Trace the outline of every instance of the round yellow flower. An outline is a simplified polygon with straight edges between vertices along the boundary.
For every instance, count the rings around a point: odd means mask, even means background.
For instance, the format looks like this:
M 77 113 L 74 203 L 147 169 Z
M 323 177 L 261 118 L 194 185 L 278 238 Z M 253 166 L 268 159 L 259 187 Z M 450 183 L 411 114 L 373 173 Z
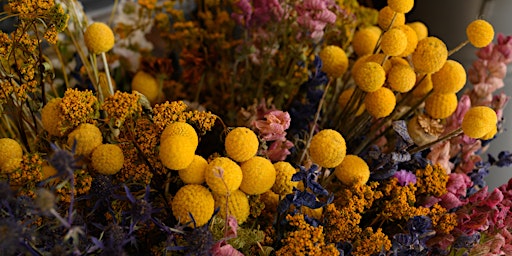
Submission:
M 279 203 L 279 195 L 275 193 L 271 190 L 268 191 L 260 195 L 260 199 L 265 205 L 265 209 L 269 209 L 270 211 L 274 211 L 276 210 Z
M 474 47 L 481 48 L 486 46 L 490 44 L 494 38 L 494 28 L 490 23 L 486 21 L 481 19 L 477 19 L 472 22 L 467 26 L 466 31 L 467 38 Z
M 234 190 L 229 196 L 223 195 L 213 194 L 215 203 L 215 208 L 220 208 L 219 215 L 224 218 L 226 215 L 226 204 L 228 209 L 228 214 L 235 217 L 239 225 L 240 224 L 244 223 L 247 219 L 250 213 L 250 209 L 248 197 L 243 191 L 239 190 Z
M 446 62 L 440 70 L 432 74 L 431 78 L 434 92 L 445 93 L 456 93 L 461 90 L 464 86 L 466 82 L 466 73 L 465 69 L 459 62 L 452 60 L 447 60 Z
M 243 175 L 240 166 L 236 163 L 230 159 L 226 157 L 217 157 L 210 162 L 205 172 L 205 180 L 209 187 L 214 193 L 222 195 L 226 195 L 231 192 L 238 190 L 241 184 Z
M 225 147 L 226 153 L 229 157 L 235 161 L 240 162 L 246 161 L 256 155 L 259 147 L 259 141 L 256 134 L 251 130 L 245 127 L 237 127 L 230 131 L 227 135 L 225 139 Z
M 417 46 L 415 50 L 412 54 L 412 62 L 416 72 L 421 73 L 432 73 L 436 72 L 442 68 L 447 59 L 448 55 L 448 51 L 446 46 L 444 42 L 439 39 L 435 37 L 430 36 L 423 39 L 419 41 Z
M 358 56 L 362 56 L 368 54 L 372 54 L 376 46 L 382 31 L 378 26 L 370 26 L 357 30 L 354 34 L 351 44 L 355 52 Z
M 271 190 L 275 193 L 282 196 L 289 194 L 293 192 L 293 188 L 297 187 L 299 182 L 292 181 L 292 176 L 298 171 L 289 163 L 284 161 L 280 161 L 273 164 L 275 168 L 276 172 L 276 180 Z
M 189 184 L 180 188 L 172 200 L 171 206 L 173 214 L 179 222 L 183 224 L 188 223 L 190 227 L 194 227 L 194 224 L 190 215 L 192 215 L 195 222 L 195 227 L 199 227 L 208 223 L 214 212 L 215 208 L 215 204 L 213 196 L 209 190 L 204 186 L 193 184 Z
M 362 90 L 366 92 L 373 92 L 377 90 L 382 87 L 385 82 L 386 77 L 386 73 L 381 65 L 375 62 L 370 61 L 362 64 L 355 70 L 353 72 L 353 78 L 357 86 Z
M 425 99 L 425 109 L 428 115 L 434 118 L 439 119 L 443 119 L 448 117 L 453 114 L 456 109 L 458 102 L 457 97 L 455 93 L 446 93 L 448 94 L 434 92 Z
M 498 130 L 497 131 L 497 126 L 494 126 L 494 128 L 492 130 L 482 137 L 480 138 L 483 140 L 488 140 L 493 139 L 495 135 L 496 135 Z
M 382 53 L 377 53 L 379 54 L 373 54 L 368 57 L 366 61 L 369 62 L 375 62 L 381 65 L 386 73 L 390 70 L 392 66 L 392 62 L 386 57 L 386 55 Z
M 485 136 L 495 128 L 497 124 L 497 117 L 496 113 L 492 108 L 485 106 L 477 106 L 469 109 L 464 116 L 462 122 L 461 127 L 465 135 L 469 137 L 477 139 Z
M 86 123 L 80 125 L 71 132 L 68 136 L 67 143 L 69 147 L 73 147 L 76 140 L 76 145 L 75 154 L 80 155 L 89 156 L 96 147 L 102 144 L 103 139 L 102 134 L 100 130 L 97 126 L 90 124 Z
M 88 26 L 84 34 L 84 40 L 87 47 L 91 53 L 98 54 L 108 51 L 113 48 L 115 42 L 115 38 L 113 32 L 109 26 L 104 23 L 99 22 L 95 22 Z
M 256 195 L 261 194 L 271 189 L 276 179 L 276 171 L 272 163 L 268 159 L 258 156 L 256 156 L 244 162 L 240 165 L 243 175 L 242 182 L 240 186 L 240 190 L 250 195 Z
M 22 158 L 23 154 L 23 150 L 21 146 L 16 140 L 9 138 L 1 138 L 0 141 L 0 169 L 4 171 L 4 165 L 9 161 L 7 160 L 18 158 Z
M 377 21 L 380 28 L 384 30 L 388 30 L 390 27 L 390 25 L 392 25 L 391 27 L 399 26 L 405 24 L 405 15 L 406 14 L 393 11 L 389 6 L 386 6 L 380 10 L 378 14 L 378 19 Z M 396 16 L 393 22 L 393 17 L 395 16 L 396 13 Z
M 383 53 L 390 56 L 396 56 L 400 55 L 404 52 L 407 47 L 407 36 L 402 30 L 397 27 L 395 27 L 383 33 L 381 40 L 380 46 Z
M 196 148 L 198 145 L 198 137 L 197 133 L 194 128 L 194 127 L 187 123 L 183 122 L 174 122 L 170 124 L 163 130 L 163 131 L 160 138 L 160 142 L 164 141 L 165 140 L 169 137 L 175 135 L 183 136 L 186 137 Z
M 195 151 L 197 147 L 190 139 L 184 136 L 172 135 L 167 137 L 164 141 L 160 143 L 159 156 L 161 161 L 164 166 L 172 170 L 178 170 L 187 168 L 191 164 L 193 160 L 195 155 Z
M 340 95 L 337 102 L 340 108 L 341 109 L 342 109 L 346 108 L 355 90 L 354 86 L 343 91 Z M 357 116 L 361 115 L 364 112 L 365 108 L 364 103 L 361 102 L 357 111 L 355 114 Z M 357 102 L 353 99 L 352 102 L 353 103 Z
M 312 161 L 322 167 L 327 168 L 331 168 L 335 167 L 340 164 L 345 156 L 346 152 L 346 144 L 344 139 L 340 133 L 334 130 L 330 129 L 324 129 L 319 132 L 312 137 L 309 148 L 309 153 Z
M 364 185 L 369 180 L 370 174 L 369 166 L 367 164 L 363 159 L 356 155 L 347 155 L 340 165 L 335 168 L 334 175 L 344 184 L 349 186 L 360 185 Z
M 111 175 L 115 174 L 123 167 L 124 161 L 124 157 L 122 149 L 118 146 L 113 144 L 103 144 L 95 148 L 92 153 L 91 158 L 92 167 L 99 173 L 105 175 Z
M 431 74 L 421 74 L 416 77 L 419 82 L 414 88 L 412 93 L 414 97 L 420 98 L 424 96 L 433 89 L 432 79 L 431 78 Z
M 326 73 L 329 76 L 336 78 L 341 77 L 346 71 L 348 67 L 348 58 L 344 50 L 336 45 L 330 45 L 325 47 L 319 52 L 319 56 L 322 61 L 322 71 Z
M 205 172 L 208 168 L 208 163 L 203 157 L 199 155 L 195 155 L 193 159 L 193 160 L 189 166 L 183 169 L 179 170 L 179 176 L 184 183 L 187 184 L 201 184 L 206 181 L 205 180 Z
M 366 109 L 370 115 L 376 118 L 380 118 L 385 117 L 391 114 L 395 108 L 396 102 L 396 98 L 393 92 L 389 89 L 385 87 L 382 87 L 375 92 L 371 92 L 366 95 L 364 101 Z
M 413 53 L 417 46 L 418 42 L 418 37 L 415 31 L 410 26 L 406 25 L 401 25 L 403 26 L 396 27 L 405 33 L 407 40 L 407 45 L 404 51 L 399 56 L 405 57 Z
M 388 0 L 387 3 L 390 8 L 394 11 L 400 13 L 407 13 L 413 8 L 414 4 L 414 0 Z
M 42 125 L 45 131 L 47 131 L 50 135 L 59 137 L 64 135 L 64 131 L 60 129 L 60 124 L 63 118 L 63 114 L 61 110 L 60 105 L 62 101 L 62 98 L 54 98 L 48 102 L 41 110 L 41 117 Z
M 427 37 L 428 35 L 428 29 L 426 25 L 423 22 L 417 21 L 413 22 L 406 24 L 413 29 L 416 33 L 418 40 L 421 40 Z
M 1 167 L 0 169 L 1 173 L 8 174 L 13 172 L 17 169 L 21 167 L 22 158 L 21 157 L 19 158 L 10 158 L 3 162 L 0 163 L 2 163 L 0 167 Z
M 156 78 L 149 74 L 143 71 L 138 71 L 133 78 L 131 85 L 132 91 L 136 91 L 144 95 L 151 104 L 156 103 L 161 93 L 161 89 L 159 84 Z
M 399 64 L 400 65 L 394 65 L 388 73 L 387 82 L 391 88 L 395 91 L 403 93 L 410 91 L 414 86 L 416 82 L 416 74 L 411 67 L 407 65 L 403 65 Z

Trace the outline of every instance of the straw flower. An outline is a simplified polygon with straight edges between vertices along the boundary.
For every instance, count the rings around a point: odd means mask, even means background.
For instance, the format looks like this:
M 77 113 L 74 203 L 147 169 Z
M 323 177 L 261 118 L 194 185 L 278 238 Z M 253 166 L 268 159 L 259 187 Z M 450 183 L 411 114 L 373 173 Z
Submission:
M 458 102 L 457 97 L 455 93 L 438 93 L 434 92 L 434 93 L 428 96 L 425 100 L 425 109 L 428 114 L 433 118 L 443 119 L 448 117 L 455 112 Z
M 341 163 L 341 164 L 336 167 L 334 173 L 339 180 L 346 185 L 351 186 L 359 185 L 363 185 L 369 180 L 370 174 L 369 166 L 367 164 L 364 160 L 356 155 L 347 155 Z
M 237 127 L 229 132 L 225 139 L 225 149 L 228 156 L 232 159 L 238 162 L 242 162 L 246 161 L 255 156 L 259 147 L 259 141 L 255 133 L 251 130 L 245 127 Z
M 496 112 L 492 109 L 488 107 L 484 106 L 477 106 L 469 109 L 464 116 L 461 126 L 464 134 L 472 138 L 480 138 L 486 135 L 490 132 L 496 127 L 497 121 L 497 117 Z
M 107 24 L 99 22 L 96 22 L 88 26 L 84 34 L 84 41 L 87 47 L 91 53 L 98 54 L 106 52 L 113 48 L 115 42 L 115 38 L 113 32 Z
M 333 45 L 329 45 L 324 48 L 319 52 L 319 56 L 322 61 L 322 70 L 329 76 L 336 78 L 341 77 L 346 71 L 348 67 L 348 58 L 344 50 L 337 46 Z
M 346 152 L 346 146 L 345 141 L 341 134 L 335 130 L 329 129 L 324 129 L 313 136 L 309 148 L 309 153 L 312 161 L 322 167 L 327 168 L 331 168 L 335 167 L 340 164 L 343 160 L 345 156 Z
M 189 223 L 189 226 L 194 227 L 199 227 L 207 224 L 214 212 L 214 206 L 215 204 L 213 196 L 209 190 L 205 187 L 200 185 L 190 184 L 191 185 L 186 185 L 179 189 L 172 201 L 171 205 L 173 214 L 182 224 Z M 193 224 L 190 215 L 193 217 L 194 222 Z
M 417 46 L 415 50 L 412 54 L 412 62 L 416 71 L 419 73 L 433 73 L 441 69 L 446 61 L 448 56 L 448 51 L 446 46 L 444 42 L 439 39 L 435 37 L 430 36 L 423 39 L 419 41 Z
M 472 22 L 467 26 L 466 31 L 467 38 L 474 47 L 481 48 L 486 46 L 490 44 L 494 38 L 494 28 L 490 23 L 486 21 L 481 19 L 477 19 Z
M 396 102 L 396 98 L 393 92 L 389 89 L 385 87 L 382 87 L 376 91 L 368 93 L 365 97 L 364 102 L 366 109 L 370 115 L 376 118 L 380 118 L 385 117 L 391 114 L 395 108 Z
M 447 60 L 443 66 L 440 70 L 432 74 L 432 83 L 434 92 L 445 93 L 456 93 L 461 90 L 464 86 L 466 82 L 466 72 L 463 66 L 459 62 L 452 60 Z

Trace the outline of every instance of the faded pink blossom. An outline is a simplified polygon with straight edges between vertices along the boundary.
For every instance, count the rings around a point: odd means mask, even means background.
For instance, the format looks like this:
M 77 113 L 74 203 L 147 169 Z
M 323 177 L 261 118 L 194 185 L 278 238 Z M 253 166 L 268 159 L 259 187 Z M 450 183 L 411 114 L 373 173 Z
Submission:
M 228 244 L 224 241 L 221 241 L 214 244 L 210 251 L 212 256 L 244 256 L 241 252 L 235 249 L 232 245 Z
M 438 164 L 442 166 L 445 170 L 447 173 L 451 173 L 454 166 L 450 161 L 450 141 L 447 140 L 442 142 L 438 143 L 431 147 L 431 150 L 427 156 L 427 159 L 431 161 L 434 164 Z
M 286 133 L 286 129 L 289 129 L 291 119 L 289 113 L 278 110 L 273 110 L 268 113 L 264 116 L 266 120 L 257 120 L 253 122 L 253 126 L 257 128 L 263 140 L 268 141 L 281 140 L 285 140 Z
M 471 179 L 466 174 L 456 173 L 450 173 L 448 182 L 446 186 L 448 192 L 441 197 L 441 206 L 449 210 L 467 204 L 468 200 L 465 198 L 467 189 L 472 186 Z
M 276 140 L 269 146 L 268 150 L 264 151 L 263 155 L 267 156 L 272 162 L 282 161 L 286 159 L 287 156 L 291 153 L 290 150 L 294 145 L 291 141 L 287 140 L 284 141 L 280 140 Z

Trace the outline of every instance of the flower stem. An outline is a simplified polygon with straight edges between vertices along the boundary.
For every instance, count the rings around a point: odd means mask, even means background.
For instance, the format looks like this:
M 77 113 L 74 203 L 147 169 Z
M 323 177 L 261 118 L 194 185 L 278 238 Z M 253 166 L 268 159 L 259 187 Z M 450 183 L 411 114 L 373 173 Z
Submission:
M 448 140 L 459 135 L 463 133 L 462 128 L 459 128 L 434 141 L 426 144 L 422 146 L 417 147 L 409 151 L 409 154 L 414 154 L 418 152 L 420 152 L 438 143 L 443 141 Z

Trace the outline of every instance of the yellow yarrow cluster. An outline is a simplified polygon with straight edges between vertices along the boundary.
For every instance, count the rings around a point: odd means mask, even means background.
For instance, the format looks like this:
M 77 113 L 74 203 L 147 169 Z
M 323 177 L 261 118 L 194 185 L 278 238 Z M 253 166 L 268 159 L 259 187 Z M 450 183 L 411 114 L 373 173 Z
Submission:
M 114 126 L 119 127 L 125 122 L 125 120 L 138 115 L 142 113 L 142 107 L 139 101 L 140 97 L 138 94 L 123 92 L 119 91 L 115 91 L 115 93 L 106 98 L 100 108 L 105 111 L 109 119 L 113 122 Z
M 367 164 L 363 159 L 356 155 L 347 155 L 341 163 L 341 164 L 336 167 L 334 174 L 343 184 L 350 186 L 361 185 L 365 184 L 369 180 L 370 174 L 369 166 Z
M 494 38 L 494 28 L 490 23 L 486 21 L 481 19 L 477 19 L 472 22 L 467 26 L 466 30 L 466 34 L 470 43 L 475 47 L 480 48 L 484 47 L 490 44 Z
M 9 138 L 1 138 L 0 141 L 0 170 L 3 172 L 8 172 L 12 171 L 14 162 L 10 161 L 13 159 L 21 159 L 23 155 L 23 150 L 21 146 L 16 140 Z
M 346 146 L 345 141 L 342 135 L 338 132 L 334 130 L 330 129 L 324 129 L 319 132 L 312 137 L 308 151 L 312 161 L 322 167 L 327 168 L 331 168 L 335 167 L 340 164 L 343 160 L 346 154 Z
M 95 148 L 102 144 L 103 139 L 102 134 L 100 130 L 97 126 L 90 124 L 85 123 L 79 126 L 68 135 L 67 143 L 69 147 L 73 147 L 76 143 L 75 154 L 80 155 L 89 156 Z
M 419 73 L 432 73 L 436 72 L 442 68 L 447 59 L 448 55 L 448 51 L 445 43 L 441 40 L 435 37 L 430 36 L 423 39 L 419 41 L 415 50 L 412 54 L 412 62 L 415 70 Z
M 338 46 L 330 45 L 325 47 L 320 51 L 318 55 L 322 61 L 322 70 L 329 76 L 335 78 L 341 77 L 346 71 L 348 67 L 348 58 L 344 50 Z
M 434 92 L 445 93 L 456 93 L 461 90 L 464 86 L 466 82 L 466 72 L 463 66 L 459 62 L 452 60 L 447 60 L 446 62 L 440 70 L 432 74 L 432 83 Z
M 59 105 L 63 116 L 62 125 L 61 123 L 62 129 L 68 130 L 72 129 L 83 123 L 94 123 L 96 118 L 99 116 L 99 102 L 93 92 L 89 90 L 81 91 L 77 89 L 67 89 Z
M 271 161 L 265 158 L 259 156 L 255 156 L 250 159 L 244 162 L 240 165 L 242 172 L 242 182 L 240 186 L 240 190 L 250 195 L 256 195 L 261 194 L 271 189 L 276 179 L 276 171 Z
M 373 92 L 368 93 L 365 97 L 364 102 L 366 109 L 370 115 L 376 118 L 380 118 L 388 116 L 392 113 L 395 107 L 396 103 L 396 98 L 393 92 L 389 89 L 385 87 L 382 87 L 377 90 Z
M 217 157 L 210 162 L 205 172 L 205 179 L 208 186 L 214 193 L 221 195 L 226 195 L 236 190 L 238 190 L 241 184 L 243 175 L 242 171 L 239 165 L 230 159 L 226 157 Z
M 102 144 L 95 148 L 91 156 L 91 163 L 93 168 L 99 173 L 105 175 L 111 175 L 115 174 L 123 167 L 124 161 L 124 156 L 122 150 L 119 146 L 112 144 Z
M 98 54 L 106 52 L 113 48 L 115 42 L 115 38 L 112 30 L 109 26 L 104 23 L 100 22 L 95 22 L 88 26 L 84 34 L 84 41 L 87 47 L 91 53 Z
M 298 171 L 289 163 L 284 161 L 280 161 L 273 164 L 275 168 L 276 172 L 276 179 L 274 184 L 272 187 L 272 191 L 277 194 L 283 196 L 292 193 L 293 189 L 297 187 L 299 182 L 292 181 L 292 176 Z
M 448 117 L 455 112 L 457 107 L 458 101 L 457 97 L 455 93 L 438 93 L 434 92 L 425 99 L 425 109 L 428 114 L 433 118 L 439 119 L 443 119 Z
M 461 126 L 464 134 L 472 138 L 481 138 L 494 131 L 496 127 L 497 123 L 497 116 L 495 111 L 491 108 L 484 106 L 477 106 L 469 109 L 464 116 Z
M 201 184 L 206 181 L 205 180 L 205 172 L 208 168 L 208 162 L 203 157 L 199 155 L 195 155 L 190 165 L 183 169 L 179 170 L 178 174 L 182 181 L 186 184 Z
M 208 223 L 214 212 L 215 202 L 212 193 L 204 186 L 193 184 L 182 186 L 173 198 L 171 205 L 173 214 L 179 222 L 183 224 L 188 223 L 192 227 L 199 227 Z M 193 223 L 190 215 L 192 215 L 194 221 Z
M 186 110 L 188 106 L 182 101 L 173 101 L 171 102 L 167 101 L 161 104 L 156 104 L 153 108 L 153 121 L 161 131 L 162 130 L 171 123 L 178 121 L 184 122 L 187 120 L 184 118 L 182 118 L 182 113 Z
M 228 195 L 213 194 L 216 208 L 220 208 L 220 216 L 224 217 L 228 214 L 234 216 L 239 224 L 241 224 L 245 222 L 249 216 L 250 212 L 250 207 L 248 197 L 243 191 L 239 190 L 235 190 Z M 226 214 L 226 207 L 227 206 L 228 211 Z
M 259 146 L 259 141 L 256 134 L 248 128 L 244 127 L 236 127 L 228 133 L 225 139 L 225 147 L 226 153 L 229 157 L 235 161 L 240 162 L 246 161 L 255 156 L 258 150 Z

